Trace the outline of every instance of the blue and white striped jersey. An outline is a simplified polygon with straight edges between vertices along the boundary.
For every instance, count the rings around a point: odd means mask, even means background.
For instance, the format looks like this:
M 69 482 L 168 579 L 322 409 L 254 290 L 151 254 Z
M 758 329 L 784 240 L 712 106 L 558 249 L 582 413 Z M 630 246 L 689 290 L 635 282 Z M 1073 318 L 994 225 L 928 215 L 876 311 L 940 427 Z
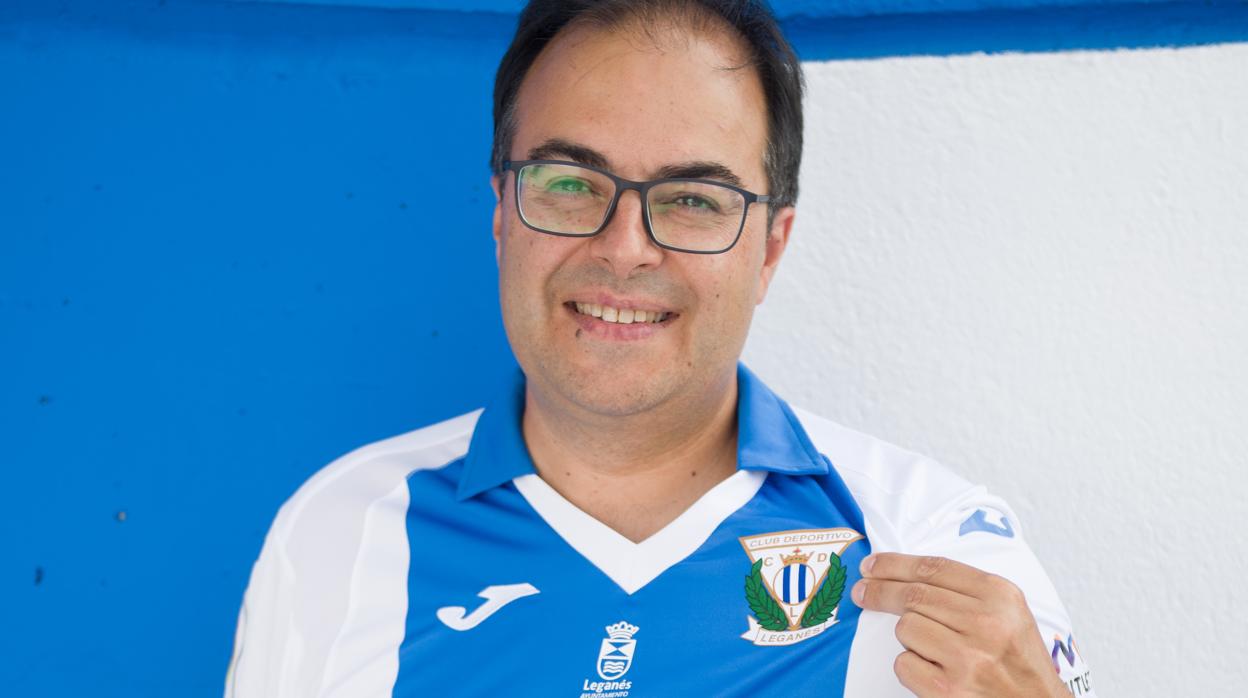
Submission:
M 264 542 L 243 601 L 225 691 L 226 698 L 417 697 L 436 695 L 548 696 L 841 695 L 880 698 L 909 695 L 893 674 L 893 659 L 904 650 L 894 637 L 895 616 L 861 610 L 848 598 L 862 558 L 874 550 L 943 555 L 1004 576 L 1023 589 L 1057 669 L 1075 695 L 1093 696 L 1087 667 L 1075 646 L 1068 616 L 1008 505 L 927 458 L 786 405 L 743 365 L 738 368 L 738 470 L 655 535 L 636 544 L 573 506 L 537 475 L 521 435 L 524 383 L 522 374 L 484 409 L 360 448 L 319 471 L 282 506 Z

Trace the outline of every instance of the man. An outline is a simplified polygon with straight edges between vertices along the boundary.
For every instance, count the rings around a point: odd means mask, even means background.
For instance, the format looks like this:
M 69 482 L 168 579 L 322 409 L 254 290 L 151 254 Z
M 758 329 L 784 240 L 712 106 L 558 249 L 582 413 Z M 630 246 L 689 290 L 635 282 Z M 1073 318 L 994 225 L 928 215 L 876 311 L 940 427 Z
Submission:
M 801 143 L 801 68 L 767 11 L 752 1 L 535 0 L 525 9 L 495 85 L 494 227 L 503 321 L 521 372 L 482 410 L 364 447 L 321 470 L 282 507 L 268 535 L 244 599 L 226 696 L 631 695 L 1051 696 L 1092 693 L 1065 612 L 1005 503 L 918 455 L 790 407 L 738 362 L 754 308 L 763 299 L 791 235 Z

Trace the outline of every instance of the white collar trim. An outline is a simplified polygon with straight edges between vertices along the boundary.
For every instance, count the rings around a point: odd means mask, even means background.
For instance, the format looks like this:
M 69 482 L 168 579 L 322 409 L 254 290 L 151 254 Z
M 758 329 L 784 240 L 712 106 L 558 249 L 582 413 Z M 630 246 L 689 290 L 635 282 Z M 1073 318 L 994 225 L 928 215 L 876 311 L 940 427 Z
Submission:
M 677 518 L 639 544 L 633 542 L 572 504 L 536 474 L 520 475 L 511 481 L 530 505 L 562 539 L 631 596 L 665 571 L 697 550 L 720 524 L 754 497 L 766 479 L 767 471 L 739 470 L 709 490 Z

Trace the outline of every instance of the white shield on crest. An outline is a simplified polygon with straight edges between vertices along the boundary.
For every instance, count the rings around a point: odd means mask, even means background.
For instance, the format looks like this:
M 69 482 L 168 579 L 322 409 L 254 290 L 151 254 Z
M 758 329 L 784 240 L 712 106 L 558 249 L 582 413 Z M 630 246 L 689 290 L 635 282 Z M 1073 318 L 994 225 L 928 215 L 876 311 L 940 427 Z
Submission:
M 601 645 L 597 663 L 597 673 L 602 679 L 610 681 L 622 677 L 630 668 L 633 660 L 637 641 L 631 638 L 640 628 L 631 625 L 624 621 L 606 627 L 608 637 L 603 639 Z
M 739 538 L 752 564 L 762 560 L 761 577 L 768 592 L 784 611 L 790 630 L 799 630 L 803 613 L 826 577 L 835 556 L 839 557 L 850 544 L 864 537 L 858 532 L 848 528 L 806 529 L 775 532 Z

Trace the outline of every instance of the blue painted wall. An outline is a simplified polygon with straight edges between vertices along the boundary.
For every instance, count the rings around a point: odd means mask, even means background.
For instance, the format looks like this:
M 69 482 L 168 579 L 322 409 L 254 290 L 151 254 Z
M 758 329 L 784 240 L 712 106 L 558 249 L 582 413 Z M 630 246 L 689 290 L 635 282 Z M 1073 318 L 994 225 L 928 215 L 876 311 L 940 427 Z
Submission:
M 0 56 L 5 108 L 0 109 L 0 408 L 5 499 L 0 597 L 0 696 L 206 696 L 220 693 L 246 577 L 277 506 L 314 470 L 355 446 L 474 408 L 508 356 L 497 314 L 487 166 L 492 72 L 505 44 L 508 23 L 448 23 L 440 17 L 212 4 L 103 2 L 0 10 Z
M 242 590 L 275 508 L 313 471 L 353 447 L 474 408 L 510 361 L 497 313 L 487 163 L 493 71 L 513 28 L 515 2 L 479 2 L 457 13 L 436 2 L 279 3 L 173 0 L 7 0 L 0 8 L 0 463 L 6 486 L 0 529 L 0 694 L 19 696 L 206 696 L 219 694 Z M 927 53 L 1207 43 L 1248 38 L 1244 3 L 1057 6 L 1020 0 L 776 2 L 801 55 L 815 59 Z

